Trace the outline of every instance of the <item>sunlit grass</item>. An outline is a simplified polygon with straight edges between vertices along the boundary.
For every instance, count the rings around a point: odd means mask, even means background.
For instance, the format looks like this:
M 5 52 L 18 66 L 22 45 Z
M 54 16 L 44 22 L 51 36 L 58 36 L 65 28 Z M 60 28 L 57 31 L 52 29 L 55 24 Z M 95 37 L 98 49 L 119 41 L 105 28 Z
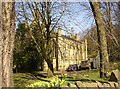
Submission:
M 15 87 L 24 87 L 28 84 L 35 83 L 35 82 L 40 81 L 34 77 L 31 77 L 33 76 L 29 73 L 15 73 L 14 76 L 14 83 Z
M 86 70 L 88 71 L 84 70 L 78 74 L 73 74 L 72 77 L 74 77 L 67 80 L 70 81 L 77 81 L 90 82 L 100 81 L 101 82 L 107 82 L 108 80 L 108 78 L 100 78 L 100 75 L 98 70 L 91 70 L 93 71 Z
M 97 70 L 90 70 L 92 71 L 86 70 L 81 71 L 76 73 L 78 74 L 74 73 L 70 76 L 67 74 L 63 74 L 66 76 L 60 75 L 59 74 L 59 78 L 64 78 L 67 82 L 74 83 L 76 81 L 91 82 L 99 81 L 102 82 L 107 82 L 108 80 L 109 79 L 104 79 L 99 77 L 99 71 Z M 50 78 L 46 78 L 39 76 L 35 77 L 33 74 L 29 73 L 15 73 L 14 76 L 14 81 L 15 87 L 25 87 L 27 85 L 42 81 L 47 82 L 48 82 L 52 79 Z

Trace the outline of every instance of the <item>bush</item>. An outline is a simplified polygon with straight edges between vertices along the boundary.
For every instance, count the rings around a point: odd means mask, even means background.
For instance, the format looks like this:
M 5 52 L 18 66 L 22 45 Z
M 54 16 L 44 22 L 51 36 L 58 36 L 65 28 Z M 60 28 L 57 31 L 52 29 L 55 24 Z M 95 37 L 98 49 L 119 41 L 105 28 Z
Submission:
M 30 87 L 36 89 L 41 87 L 42 88 L 43 87 L 49 89 L 47 88 L 54 89 L 60 89 L 61 86 L 65 84 L 67 85 L 67 81 L 63 78 L 61 79 L 57 76 L 55 76 L 49 79 L 51 80 L 48 82 L 40 81 L 33 84 L 28 85 L 25 87 Z

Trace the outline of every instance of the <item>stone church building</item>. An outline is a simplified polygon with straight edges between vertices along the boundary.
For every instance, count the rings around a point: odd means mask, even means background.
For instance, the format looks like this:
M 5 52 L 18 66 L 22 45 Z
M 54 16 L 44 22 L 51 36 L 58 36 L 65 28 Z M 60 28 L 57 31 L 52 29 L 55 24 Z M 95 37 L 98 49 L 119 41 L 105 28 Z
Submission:
M 53 64 L 54 70 L 57 70 L 66 69 L 69 65 L 74 64 L 78 64 L 78 66 L 81 62 L 81 60 L 87 60 L 87 40 L 80 41 L 80 38 L 78 34 L 74 35 L 76 36 L 70 35 L 68 36 L 62 35 L 61 29 L 59 26 L 57 33 L 54 34 L 55 37 L 53 38 L 56 42 L 57 43 L 53 45 L 53 50 L 52 54 L 53 58 Z M 44 65 L 45 71 L 47 68 L 47 63 L 45 63 Z

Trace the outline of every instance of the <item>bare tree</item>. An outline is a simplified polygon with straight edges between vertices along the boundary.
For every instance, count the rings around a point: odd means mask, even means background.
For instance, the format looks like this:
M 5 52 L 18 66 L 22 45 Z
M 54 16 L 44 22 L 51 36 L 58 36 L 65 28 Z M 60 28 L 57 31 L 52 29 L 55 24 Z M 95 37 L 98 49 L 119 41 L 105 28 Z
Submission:
M 109 66 L 109 61 L 107 49 L 106 35 L 105 31 L 105 27 L 104 23 L 103 16 L 100 9 L 100 2 L 90 2 L 90 3 L 92 10 L 92 11 L 94 15 L 95 21 L 97 28 L 98 41 L 99 45 L 100 59 L 100 77 L 104 78 L 105 76 L 106 78 L 106 73 L 108 72 Z
M 24 18 L 25 19 L 26 27 L 28 30 L 31 37 L 35 43 L 36 44 L 36 48 L 42 57 L 47 63 L 48 67 L 48 77 L 53 76 L 54 72 L 53 67 L 52 52 L 53 48 L 52 45 L 54 41 L 53 41 L 55 37 L 52 32 L 53 32 L 54 29 L 57 25 L 59 21 L 62 17 L 64 13 L 64 9 L 63 11 L 61 10 L 60 12 L 56 12 L 55 9 L 56 8 L 60 7 L 60 5 L 55 3 L 49 2 L 36 2 L 32 3 L 18 3 L 21 4 L 21 11 L 20 11 L 17 13 L 23 17 L 21 18 Z M 28 13 L 26 9 L 30 9 L 29 10 L 30 13 Z M 30 18 L 28 15 L 30 15 L 31 14 Z M 38 37 L 36 36 L 38 33 Z M 17 19 L 19 19 L 18 16 Z M 31 23 L 31 24 L 28 23 L 32 22 Z M 21 13 L 22 11 L 22 15 Z M 32 20 L 31 18 L 32 16 Z

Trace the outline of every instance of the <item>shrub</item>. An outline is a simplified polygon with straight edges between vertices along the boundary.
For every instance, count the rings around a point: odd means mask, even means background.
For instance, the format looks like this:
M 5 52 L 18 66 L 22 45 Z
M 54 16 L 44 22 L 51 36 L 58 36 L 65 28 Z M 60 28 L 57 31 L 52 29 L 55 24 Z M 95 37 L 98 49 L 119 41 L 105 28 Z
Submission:
M 51 80 L 49 82 L 41 81 L 25 86 L 29 88 L 30 87 L 36 89 L 39 87 L 40 88 L 41 87 L 53 89 L 60 89 L 61 86 L 65 84 L 67 85 L 67 83 L 65 79 L 63 78 L 61 79 L 57 76 L 55 76 L 49 79 Z

